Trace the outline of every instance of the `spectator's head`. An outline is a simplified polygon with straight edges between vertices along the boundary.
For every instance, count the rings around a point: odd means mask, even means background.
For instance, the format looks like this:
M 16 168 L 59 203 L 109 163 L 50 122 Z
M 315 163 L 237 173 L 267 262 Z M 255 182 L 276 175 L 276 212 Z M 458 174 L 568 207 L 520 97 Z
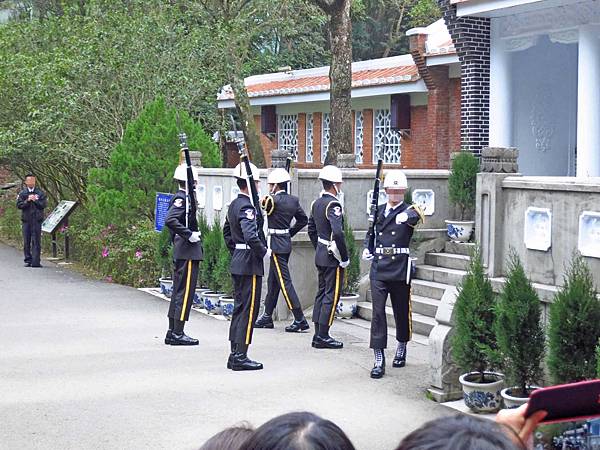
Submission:
M 247 424 L 241 424 L 241 425 L 228 428 L 218 433 L 205 442 L 203 446 L 198 450 L 239 450 L 243 448 L 245 443 L 252 434 L 253 432 L 252 428 Z
M 524 446 L 517 435 L 510 429 L 490 420 L 464 415 L 458 415 L 435 419 L 427 423 L 404 438 L 395 450 L 452 450 L 456 449 L 467 450 L 525 450 Z
M 36 176 L 30 173 L 26 175 L 25 180 L 25 185 L 29 188 L 34 188 L 36 184 Z
M 257 429 L 244 446 L 244 450 L 354 450 L 354 446 L 342 430 L 332 422 L 309 412 L 296 412 L 279 416 L 267 422 Z

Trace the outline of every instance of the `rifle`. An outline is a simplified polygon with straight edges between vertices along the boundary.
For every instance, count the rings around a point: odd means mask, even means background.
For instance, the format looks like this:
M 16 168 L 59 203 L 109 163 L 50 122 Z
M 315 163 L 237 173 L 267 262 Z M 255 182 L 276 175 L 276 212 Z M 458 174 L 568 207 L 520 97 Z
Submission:
M 378 159 L 376 174 L 374 184 L 372 200 L 371 202 L 368 220 L 369 226 L 367 234 L 368 236 L 368 247 L 367 247 L 370 251 L 374 249 L 375 241 L 375 227 L 376 217 L 378 205 L 380 186 L 381 179 L 382 175 L 382 167 L 383 163 L 382 159 Z
M 291 168 L 293 159 L 293 155 L 290 153 L 287 157 L 286 160 L 285 169 L 291 176 Z M 289 193 L 291 193 L 291 181 L 287 183 L 287 187 L 286 191 Z
M 249 190 L 250 190 L 252 203 L 256 211 L 257 230 L 259 238 L 266 247 L 267 241 L 264 232 L 264 217 L 261 210 L 258 193 L 255 182 L 250 165 L 250 160 L 242 138 L 242 140 L 237 139 L 237 129 L 235 121 L 231 114 L 230 117 L 233 127 L 234 137 L 240 157 L 240 163 L 244 164 L 247 176 L 247 182 Z
M 191 160 L 188 147 L 186 134 L 183 132 L 179 134 L 180 145 L 181 149 L 184 153 L 187 169 L 186 193 L 189 197 L 189 202 L 186 198 L 186 226 L 192 231 L 199 231 L 197 216 L 197 206 L 193 174 Z

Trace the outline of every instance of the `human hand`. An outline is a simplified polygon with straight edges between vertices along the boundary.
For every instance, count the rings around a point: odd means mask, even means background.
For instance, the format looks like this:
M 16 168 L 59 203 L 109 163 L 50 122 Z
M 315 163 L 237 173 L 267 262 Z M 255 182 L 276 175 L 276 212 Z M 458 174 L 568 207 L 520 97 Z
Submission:
M 348 260 L 344 261 L 343 261 L 339 263 L 339 266 L 342 268 L 346 268 L 350 263 L 350 261 Z
M 366 261 L 369 261 L 373 259 L 373 254 L 371 254 L 368 248 L 364 248 L 362 254 L 362 259 Z
M 192 232 L 191 236 L 188 238 L 189 242 L 194 243 L 199 242 L 200 240 L 201 232 L 199 231 L 194 231 L 196 232 Z
M 397 217 L 397 219 L 399 223 L 403 223 L 407 221 L 408 219 L 408 214 L 404 212 L 401 212 Z
M 33 194 L 29 194 L 27 198 L 27 201 L 34 201 L 35 199 L 35 195 Z
M 496 422 L 505 425 L 514 431 L 519 437 L 524 444 L 529 446 L 530 442 L 529 442 L 535 429 L 538 425 L 546 416 L 547 412 L 542 410 L 537 411 L 530 416 L 526 418 L 525 413 L 528 405 L 525 404 L 516 409 L 504 409 L 499 411 L 495 418 Z
M 269 248 L 268 247 L 265 255 L 268 258 L 270 258 L 272 254 L 272 250 Z

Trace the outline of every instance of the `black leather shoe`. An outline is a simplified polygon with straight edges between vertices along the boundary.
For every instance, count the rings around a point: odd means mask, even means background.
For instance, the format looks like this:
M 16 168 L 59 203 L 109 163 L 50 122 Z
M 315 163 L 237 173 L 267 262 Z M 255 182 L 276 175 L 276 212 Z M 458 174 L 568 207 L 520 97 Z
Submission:
M 299 332 L 311 329 L 306 319 L 303 319 L 299 321 L 294 320 L 294 322 L 288 326 L 285 327 L 285 331 L 288 332 Z
M 233 352 L 229 355 L 227 363 L 227 369 L 232 369 L 233 361 L 234 357 L 234 353 Z
M 382 365 L 377 365 L 376 363 L 371 371 L 370 376 L 370 377 L 374 379 L 377 379 L 382 378 L 385 373 L 385 358 L 383 358 Z
M 263 314 L 255 323 L 254 328 L 265 328 L 272 329 L 274 328 L 274 324 L 271 316 L 266 316 Z
M 320 348 L 339 349 L 343 348 L 343 343 L 329 336 L 325 338 L 318 336 L 317 335 L 313 342 L 312 346 L 315 348 Z
M 170 345 L 176 345 L 187 346 L 198 345 L 199 341 L 186 335 L 185 333 L 177 334 L 174 331 L 171 336 L 171 341 Z
M 237 353 L 233 355 L 231 366 L 232 371 L 242 371 L 259 370 L 263 369 L 263 364 L 249 359 L 245 353 Z
M 395 357 L 393 361 L 393 367 L 404 367 L 406 363 L 406 359 L 404 358 L 397 358 Z
M 36 265 L 30 265 L 30 267 L 35 268 L 40 268 L 44 267 L 40 264 Z
M 172 329 L 169 329 L 166 334 L 164 342 L 165 344 L 170 345 L 172 344 Z
M 24 267 L 31 267 L 31 263 L 26 263 L 25 262 Z

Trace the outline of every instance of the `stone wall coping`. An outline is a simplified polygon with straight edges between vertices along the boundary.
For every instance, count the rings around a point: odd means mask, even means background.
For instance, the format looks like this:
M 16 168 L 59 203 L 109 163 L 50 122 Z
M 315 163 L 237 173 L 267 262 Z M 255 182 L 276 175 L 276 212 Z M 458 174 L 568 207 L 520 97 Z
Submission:
M 409 179 L 447 179 L 450 172 L 444 169 L 401 169 Z M 344 179 L 352 179 L 375 178 L 376 169 L 342 169 Z M 299 178 L 317 179 L 320 169 L 298 169 L 297 172 Z M 386 171 L 385 166 L 384 168 L 384 174 Z
M 595 192 L 600 193 L 600 177 L 590 177 L 586 178 L 570 177 L 527 176 L 526 177 L 518 176 L 508 176 L 502 182 L 502 187 L 510 189 L 528 189 L 533 190 L 556 191 L 591 192 Z

